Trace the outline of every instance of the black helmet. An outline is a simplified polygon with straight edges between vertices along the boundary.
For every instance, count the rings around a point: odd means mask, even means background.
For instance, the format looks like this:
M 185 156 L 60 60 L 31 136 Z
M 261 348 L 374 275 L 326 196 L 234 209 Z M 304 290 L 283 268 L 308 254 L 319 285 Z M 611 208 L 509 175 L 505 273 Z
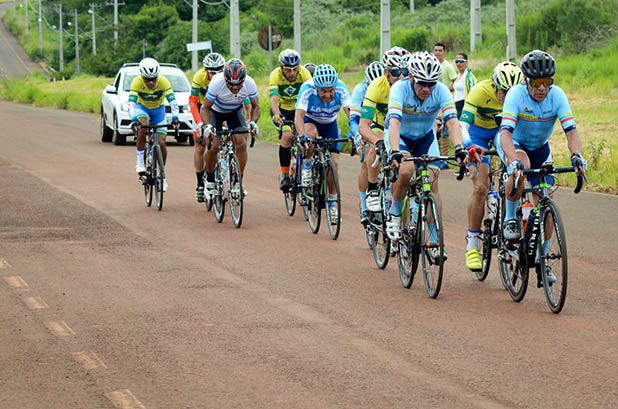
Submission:
M 556 71 L 556 63 L 554 58 L 549 54 L 540 50 L 533 50 L 525 55 L 522 59 L 520 66 L 523 73 L 527 78 L 535 78 L 552 77 Z
M 311 63 L 306 63 L 304 66 L 310 73 L 313 77 L 314 72 L 316 67 L 315 64 Z
M 228 61 L 224 67 L 224 76 L 226 81 L 230 84 L 234 85 L 238 85 L 243 83 L 245 79 L 247 74 L 247 70 L 245 65 L 240 59 L 234 58 Z

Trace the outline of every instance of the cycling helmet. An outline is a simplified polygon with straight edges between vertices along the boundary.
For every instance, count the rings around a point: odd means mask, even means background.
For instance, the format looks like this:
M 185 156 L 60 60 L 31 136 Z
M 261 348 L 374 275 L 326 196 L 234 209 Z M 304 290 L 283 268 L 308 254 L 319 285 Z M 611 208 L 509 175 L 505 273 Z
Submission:
M 416 52 L 411 56 L 410 69 L 415 80 L 431 82 L 437 82 L 442 74 L 442 69 L 439 61 L 435 55 L 425 51 L 420 52 Z
M 524 75 L 529 78 L 533 78 L 552 77 L 556 71 L 556 63 L 553 57 L 549 54 L 540 50 L 534 50 L 523 56 L 520 67 Z
M 410 53 L 406 49 L 399 47 L 395 46 L 385 52 L 382 58 L 383 63 L 387 69 L 404 69 L 408 68 L 409 63 L 410 59 Z
M 300 54 L 296 51 L 292 49 L 284 49 L 279 55 L 279 62 L 282 66 L 291 68 L 299 66 L 300 62 Z
M 211 52 L 205 56 L 202 62 L 204 67 L 209 71 L 218 72 L 222 71 L 225 64 L 225 58 L 220 54 L 215 52 Z
M 316 87 L 321 88 L 328 88 L 336 86 L 338 82 L 338 76 L 337 72 L 333 66 L 329 64 L 321 64 L 316 67 L 313 77 L 313 80 Z
M 139 66 L 139 72 L 143 78 L 150 79 L 157 78 L 160 72 L 160 68 L 159 64 L 155 59 L 151 58 L 145 58 L 140 61 Z
M 235 58 L 231 58 L 225 65 L 223 70 L 225 79 L 228 84 L 234 85 L 238 85 L 243 83 L 247 75 L 246 65 L 239 59 Z
M 315 64 L 311 63 L 308 63 L 304 65 L 304 69 L 305 67 L 310 73 L 313 77 L 314 72 L 316 67 Z
M 384 64 L 379 61 L 373 61 L 365 70 L 365 80 L 368 85 L 374 80 L 384 75 L 385 69 Z
M 511 62 L 507 61 L 501 63 L 496 66 L 494 70 L 492 75 L 493 85 L 502 90 L 507 90 L 523 81 L 523 75 L 519 67 L 515 64 Z

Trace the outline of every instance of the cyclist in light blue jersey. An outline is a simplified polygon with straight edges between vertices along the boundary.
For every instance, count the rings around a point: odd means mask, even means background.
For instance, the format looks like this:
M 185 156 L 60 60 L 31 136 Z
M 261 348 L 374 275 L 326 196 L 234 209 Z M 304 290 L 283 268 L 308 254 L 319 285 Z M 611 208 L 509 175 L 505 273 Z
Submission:
M 409 76 L 393 84 L 390 93 L 385 134 L 385 142 L 390 153 L 390 160 L 393 168 L 399 167 L 399 178 L 391 187 L 393 200 L 387 225 L 387 235 L 393 240 L 401 239 L 401 215 L 404 198 L 411 178 L 415 171 L 414 162 L 401 162 L 404 156 L 419 156 L 425 154 L 438 157 L 440 153 L 433 126 L 437 115 L 441 112 L 449 129 L 458 161 L 462 163 L 467 160 L 467 152 L 462 145 L 462 137 L 454 103 L 447 86 L 438 82 L 442 71 L 439 61 L 434 55 L 427 52 L 418 52 L 412 55 Z M 432 190 L 441 206 L 438 189 L 439 163 L 435 162 L 430 165 Z M 430 240 L 437 241 L 437 230 L 430 225 Z M 434 254 L 437 247 L 429 250 Z M 444 251 L 444 260 L 448 257 Z
M 568 100 L 564 91 L 554 84 L 556 65 L 554 58 L 544 51 L 534 50 L 525 55 L 521 62 L 521 69 L 526 81 L 512 88 L 506 96 L 503 108 L 500 134 L 496 139 L 496 148 L 503 162 L 508 165 L 507 170 L 510 176 L 506 186 L 507 193 L 504 238 L 508 240 L 517 240 L 520 236 L 519 226 L 516 220 L 517 203 L 523 192 L 523 180 L 520 180 L 516 193 L 512 196 L 508 196 L 515 178 L 521 169 L 540 167 L 544 162 L 552 161 L 549 138 L 553 130 L 556 119 L 559 120 L 566 135 L 573 165 L 579 175 L 585 171 L 587 163 L 581 154 L 582 144 Z M 545 179 L 550 185 L 550 196 L 555 190 L 555 181 L 552 175 Z M 539 176 L 528 177 L 529 184 L 534 187 L 539 185 Z M 535 206 L 538 199 L 534 196 Z M 545 243 L 549 246 L 549 239 Z
M 365 148 L 362 138 L 359 132 L 359 125 L 361 117 L 361 110 L 366 93 L 369 86 L 374 80 L 384 75 L 385 67 L 383 63 L 379 61 L 373 61 L 365 70 L 365 79 L 361 83 L 357 84 L 352 93 L 350 109 L 349 131 L 348 138 L 353 140 L 357 151 Z M 359 175 L 358 182 L 361 210 L 361 224 L 365 224 L 367 220 L 367 212 L 366 193 L 368 185 L 368 168 L 363 154 L 361 154 L 361 167 Z
M 296 105 L 295 120 L 296 129 L 307 141 L 316 139 L 318 134 L 325 139 L 340 139 L 340 130 L 337 124 L 337 118 L 339 111 L 343 109 L 348 119 L 350 118 L 350 94 L 345 84 L 340 80 L 334 67 L 328 64 L 321 64 L 316 67 L 312 80 L 306 81 L 301 87 Z M 302 173 L 302 186 L 311 186 L 311 157 L 313 150 L 312 144 L 308 150 Z M 340 148 L 340 142 L 329 146 L 333 162 L 337 170 Z M 330 222 L 336 224 L 338 220 L 336 208 L 331 211 L 332 218 Z M 335 191 L 334 181 L 329 180 L 329 193 Z M 335 206 L 335 198 L 329 197 L 329 203 Z

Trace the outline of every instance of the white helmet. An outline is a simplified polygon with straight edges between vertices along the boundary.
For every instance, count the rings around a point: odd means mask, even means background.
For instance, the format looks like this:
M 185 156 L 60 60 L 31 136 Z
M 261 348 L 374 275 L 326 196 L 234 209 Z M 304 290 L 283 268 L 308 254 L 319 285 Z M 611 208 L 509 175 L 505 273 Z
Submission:
M 204 67 L 209 71 L 218 72 L 222 71 L 226 61 L 225 61 L 224 57 L 220 54 L 215 52 L 211 52 L 204 57 L 202 62 Z
M 442 74 L 442 69 L 439 61 L 435 55 L 425 51 L 413 53 L 410 64 L 410 70 L 415 80 L 431 82 L 437 82 Z
M 385 52 L 382 58 L 382 62 L 384 63 L 386 69 L 405 69 L 408 67 L 410 59 L 410 53 L 406 49 L 399 47 L 395 46 Z
M 385 71 L 383 62 L 377 61 L 373 61 L 365 70 L 365 80 L 367 84 L 369 84 L 379 77 L 383 76 Z
M 142 77 L 149 79 L 155 78 L 159 75 L 160 69 L 159 63 L 155 59 L 151 58 L 145 58 L 140 61 L 139 66 L 139 70 Z

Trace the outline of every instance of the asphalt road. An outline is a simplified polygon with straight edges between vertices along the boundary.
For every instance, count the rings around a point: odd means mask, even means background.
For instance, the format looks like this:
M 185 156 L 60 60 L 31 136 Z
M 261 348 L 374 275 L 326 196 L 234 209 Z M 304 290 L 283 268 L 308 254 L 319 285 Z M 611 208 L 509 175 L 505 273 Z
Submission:
M 430 408 L 617 408 L 618 396 L 618 271 L 615 260 L 617 252 L 618 199 L 612 196 L 559 190 L 556 197 L 567 228 L 570 267 L 569 294 L 562 314 L 550 314 L 541 291 L 531 287 L 522 304 L 512 302 L 501 286 L 495 269 L 482 284 L 464 266 L 465 205 L 471 185 L 444 173 L 442 183 L 448 259 L 442 291 L 436 301 L 428 298 L 418 276 L 411 290 L 402 288 L 394 262 L 383 272 L 375 266 L 358 221 L 355 184 L 358 159 L 342 157 L 343 223 L 340 239 L 332 242 L 324 230 L 314 236 L 300 215 L 288 218 L 278 186 L 277 147 L 259 142 L 251 152 L 245 180 L 249 194 L 242 228 L 234 229 L 228 214 L 221 225 L 194 199 L 195 179 L 192 167 L 193 147 L 170 146 L 168 170 L 169 188 L 162 213 L 146 206 L 134 172 L 135 146 L 119 147 L 99 142 L 97 116 L 0 102 L 0 408 Z
M 40 68 L 37 64 L 31 61 L 28 56 L 21 47 L 16 39 L 8 30 L 0 18 L 0 78 L 5 76 L 12 77 L 18 77 L 29 74 Z M 0 16 L 6 10 L 10 10 L 8 3 L 0 4 Z

